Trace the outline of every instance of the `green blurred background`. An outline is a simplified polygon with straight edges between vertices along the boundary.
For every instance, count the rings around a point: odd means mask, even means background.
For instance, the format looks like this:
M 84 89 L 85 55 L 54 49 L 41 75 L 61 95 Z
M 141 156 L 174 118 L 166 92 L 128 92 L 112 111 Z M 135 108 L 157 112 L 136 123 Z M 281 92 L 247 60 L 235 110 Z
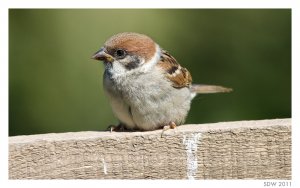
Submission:
M 90 59 L 91 55 L 98 50 L 108 37 L 119 32 L 129 31 L 143 33 L 149 35 L 162 47 L 170 52 L 181 64 L 189 69 L 193 77 L 194 83 L 218 84 L 234 88 L 234 92 L 227 94 L 218 94 L 197 96 L 193 103 L 186 123 L 203 123 L 225 121 L 262 119 L 291 117 L 291 9 L 259 9 L 255 10 L 239 9 L 232 10 L 196 9 L 185 10 L 125 9 L 106 10 L 95 9 L 9 9 L 9 135 L 17 135 L 56 132 L 98 130 L 104 130 L 108 125 L 117 123 L 102 89 L 103 64 Z

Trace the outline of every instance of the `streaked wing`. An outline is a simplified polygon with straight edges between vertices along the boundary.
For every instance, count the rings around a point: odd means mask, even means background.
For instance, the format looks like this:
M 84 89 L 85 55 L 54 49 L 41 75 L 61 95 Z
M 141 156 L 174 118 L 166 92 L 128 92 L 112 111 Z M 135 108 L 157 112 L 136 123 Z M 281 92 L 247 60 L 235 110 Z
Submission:
M 173 87 L 176 88 L 188 87 L 191 85 L 192 79 L 191 75 L 187 69 L 179 65 L 181 64 L 177 63 L 176 59 L 170 55 L 167 51 L 163 50 L 162 51 L 161 58 L 159 62 L 158 61 L 158 65 L 165 73 L 166 78 L 171 82 Z

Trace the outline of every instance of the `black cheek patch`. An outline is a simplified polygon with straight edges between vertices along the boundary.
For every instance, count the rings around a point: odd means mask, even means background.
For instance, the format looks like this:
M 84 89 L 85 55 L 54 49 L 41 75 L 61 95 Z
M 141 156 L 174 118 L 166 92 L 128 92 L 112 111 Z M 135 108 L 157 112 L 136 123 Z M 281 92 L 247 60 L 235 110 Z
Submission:
M 132 58 L 132 60 L 128 63 L 125 65 L 125 68 L 128 70 L 134 69 L 138 67 L 140 63 L 140 60 L 137 58 Z

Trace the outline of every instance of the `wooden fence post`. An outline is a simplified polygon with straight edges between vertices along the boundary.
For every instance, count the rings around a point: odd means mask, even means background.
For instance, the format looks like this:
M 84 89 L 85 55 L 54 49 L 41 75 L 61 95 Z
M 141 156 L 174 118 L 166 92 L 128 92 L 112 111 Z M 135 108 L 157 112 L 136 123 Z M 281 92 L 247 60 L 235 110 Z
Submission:
M 274 119 L 272 120 L 242 121 L 180 126 L 173 130 L 166 131 L 161 139 L 161 130 L 145 132 L 78 132 L 21 136 L 9 137 L 9 179 L 16 179 L 291 179 L 291 119 Z

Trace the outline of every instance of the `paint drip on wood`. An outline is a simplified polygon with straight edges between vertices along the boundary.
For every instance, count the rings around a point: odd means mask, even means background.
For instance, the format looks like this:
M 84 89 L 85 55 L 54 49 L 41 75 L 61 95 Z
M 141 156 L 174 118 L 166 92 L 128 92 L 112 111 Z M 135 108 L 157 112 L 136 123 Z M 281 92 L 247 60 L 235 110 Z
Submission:
M 198 166 L 197 153 L 198 140 L 201 138 L 201 133 L 197 133 L 197 134 L 184 135 L 183 139 L 183 143 L 185 147 L 187 156 L 187 175 L 188 179 L 193 180 L 194 180 L 196 175 Z
M 104 174 L 107 174 L 107 166 L 105 161 L 103 157 L 102 159 L 103 169 Z

